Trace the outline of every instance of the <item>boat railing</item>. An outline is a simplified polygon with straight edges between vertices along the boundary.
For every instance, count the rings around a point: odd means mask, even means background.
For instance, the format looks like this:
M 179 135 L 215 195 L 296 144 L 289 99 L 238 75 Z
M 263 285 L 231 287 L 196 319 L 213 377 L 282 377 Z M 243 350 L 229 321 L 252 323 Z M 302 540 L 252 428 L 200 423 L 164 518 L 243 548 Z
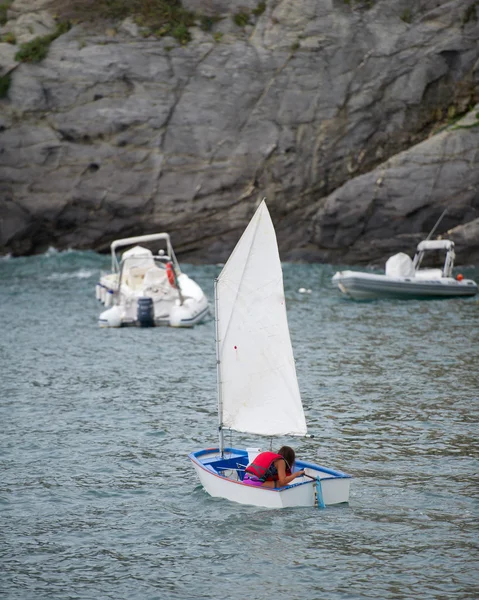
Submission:
M 427 252 L 445 250 L 446 254 L 442 270 L 442 277 L 451 277 L 455 259 L 454 244 L 453 240 L 425 240 L 418 244 L 416 253 L 413 260 L 413 266 L 416 272 L 419 270 L 423 261 L 424 257 Z
M 117 250 L 120 248 L 127 246 L 131 246 L 143 243 L 152 242 L 161 240 L 166 242 L 166 253 L 171 259 L 178 274 L 182 273 L 181 271 L 172 246 L 170 237 L 168 233 L 162 232 L 164 233 L 150 234 L 116 240 L 110 245 L 112 262 L 112 272 L 118 272 L 120 269 L 120 264 L 118 259 Z

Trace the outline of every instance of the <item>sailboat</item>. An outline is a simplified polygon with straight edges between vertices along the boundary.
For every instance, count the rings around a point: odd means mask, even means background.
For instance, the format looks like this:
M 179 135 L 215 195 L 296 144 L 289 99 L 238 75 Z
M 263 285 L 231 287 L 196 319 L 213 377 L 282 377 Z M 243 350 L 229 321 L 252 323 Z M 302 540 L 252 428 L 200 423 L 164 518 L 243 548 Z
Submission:
M 224 446 L 224 432 L 229 430 L 259 436 L 307 436 L 307 427 L 297 377 L 287 318 L 281 265 L 275 231 L 265 200 L 263 199 L 215 283 L 215 304 L 219 446 L 191 452 L 189 457 L 206 492 L 213 496 L 244 504 L 272 508 L 316 506 L 320 507 L 348 502 L 351 476 L 342 472 L 297 459 L 292 471 L 304 470 L 305 474 L 296 478 L 287 486 L 276 488 L 250 486 L 243 482 L 246 467 L 262 452 L 260 448 L 238 449 Z

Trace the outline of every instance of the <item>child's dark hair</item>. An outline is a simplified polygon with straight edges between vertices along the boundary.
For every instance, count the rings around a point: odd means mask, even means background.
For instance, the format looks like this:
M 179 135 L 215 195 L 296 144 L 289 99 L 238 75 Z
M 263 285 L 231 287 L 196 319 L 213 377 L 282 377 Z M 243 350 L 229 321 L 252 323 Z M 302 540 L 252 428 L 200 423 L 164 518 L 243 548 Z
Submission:
M 287 446 L 282 446 L 278 452 L 284 459 L 289 469 L 292 469 L 293 466 L 295 461 L 295 453 L 293 449 L 291 447 Z

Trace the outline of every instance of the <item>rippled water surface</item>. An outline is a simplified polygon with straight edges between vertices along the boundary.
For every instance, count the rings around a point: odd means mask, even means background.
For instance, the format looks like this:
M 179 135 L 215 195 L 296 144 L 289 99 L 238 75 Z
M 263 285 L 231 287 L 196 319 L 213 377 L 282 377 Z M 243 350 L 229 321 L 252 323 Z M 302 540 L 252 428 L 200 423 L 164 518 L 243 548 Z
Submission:
M 186 457 L 190 451 L 216 444 L 216 389 L 214 325 L 211 321 L 192 330 L 122 328 L 118 330 L 99 329 L 96 322 L 102 307 L 96 302 L 93 289 L 101 269 L 108 268 L 108 258 L 91 253 L 50 253 L 37 257 L 0 260 L 1 373 L 0 384 L 0 596 L 7 599 L 269 599 L 471 599 L 479 597 L 477 547 L 478 502 L 479 298 L 454 300 L 353 302 L 342 299 L 329 281 L 335 269 L 327 265 L 283 265 L 288 314 L 307 422 L 314 439 L 274 441 L 293 445 L 300 456 L 354 475 L 349 505 L 319 509 L 264 510 L 210 498 L 202 489 Z M 215 266 L 184 267 L 213 298 L 213 280 L 220 269 Z M 258 445 L 258 440 L 235 434 L 227 442 L 237 446 Z M 479 269 L 464 269 L 463 274 L 479 281 Z M 311 294 L 298 293 L 300 287 L 311 288 Z

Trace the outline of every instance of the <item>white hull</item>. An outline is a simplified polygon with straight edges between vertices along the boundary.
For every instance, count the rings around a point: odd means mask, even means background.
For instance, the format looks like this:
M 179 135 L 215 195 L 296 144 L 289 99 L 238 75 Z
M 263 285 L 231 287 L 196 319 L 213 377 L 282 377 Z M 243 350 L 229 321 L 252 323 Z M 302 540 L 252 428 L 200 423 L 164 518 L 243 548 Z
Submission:
M 342 271 L 335 274 L 332 279 L 333 282 L 345 296 L 355 300 L 363 300 L 381 298 L 446 298 L 474 296 L 478 291 L 478 286 L 474 281 L 464 279 L 459 281 L 451 277 L 444 277 L 435 279 L 411 278 L 395 278 L 385 275 L 373 274 L 351 271 Z
M 189 454 L 202 485 L 207 493 L 213 497 L 223 498 L 237 503 L 269 508 L 312 507 L 317 505 L 316 492 L 316 482 L 307 477 L 298 477 L 292 485 L 277 489 L 247 485 L 238 480 L 237 470 L 226 467 L 222 469 L 219 465 L 224 464 L 219 454 L 219 450 L 216 448 Z M 323 501 L 326 506 L 345 503 L 349 502 L 349 495 L 351 476 L 302 461 L 296 460 L 296 470 L 305 469 L 308 474 L 315 477 L 320 476 Z M 240 474 L 247 462 L 247 452 L 229 448 L 224 450 L 228 461 L 241 465 Z
M 192 327 L 206 320 L 210 313 L 208 300 L 198 285 L 185 274 L 180 274 L 182 290 L 190 295 L 184 298 L 181 304 L 179 294 L 172 289 L 167 296 L 159 297 L 144 291 L 127 293 L 124 287 L 120 296 L 115 296 L 117 287 L 107 276 L 103 277 L 97 285 L 96 295 L 98 300 L 108 309 L 99 315 L 99 327 L 141 326 L 138 320 L 138 298 L 152 297 L 153 302 L 154 326 Z

